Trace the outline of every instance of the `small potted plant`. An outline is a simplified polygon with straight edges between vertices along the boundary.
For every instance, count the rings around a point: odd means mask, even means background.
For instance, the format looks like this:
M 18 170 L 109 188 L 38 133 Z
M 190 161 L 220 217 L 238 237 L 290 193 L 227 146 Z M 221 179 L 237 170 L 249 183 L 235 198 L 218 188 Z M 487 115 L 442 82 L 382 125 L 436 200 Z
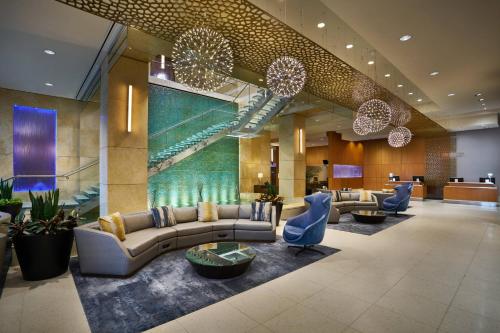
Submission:
M 278 196 L 276 189 L 276 187 L 268 182 L 267 181 L 264 185 L 266 186 L 266 192 L 261 194 L 259 198 L 255 201 L 264 202 L 271 202 L 273 206 L 277 207 L 276 208 L 276 222 L 278 226 L 279 224 L 282 210 L 283 206 L 283 197 Z
M 63 209 L 59 208 L 59 189 L 56 189 L 42 195 L 34 195 L 30 190 L 29 194 L 32 206 L 29 217 L 20 216 L 13 222 L 9 222 L 9 233 L 14 245 L 24 279 L 32 281 L 45 279 L 57 276 L 67 271 L 74 237 L 73 232 L 73 228 L 77 226 L 78 216 L 74 210 L 67 218 Z
M 11 215 L 11 222 L 14 222 L 16 217 L 20 213 L 23 204 L 21 198 L 16 198 L 12 196 L 13 188 L 13 182 L 10 182 L 7 180 L 0 179 L 0 211 L 8 213 Z

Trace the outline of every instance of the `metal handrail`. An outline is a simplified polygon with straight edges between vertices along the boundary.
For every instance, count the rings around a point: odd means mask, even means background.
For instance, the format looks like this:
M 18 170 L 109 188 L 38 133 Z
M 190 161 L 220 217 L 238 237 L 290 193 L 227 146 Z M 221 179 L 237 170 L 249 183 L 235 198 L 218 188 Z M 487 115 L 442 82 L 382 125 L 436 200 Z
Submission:
M 62 178 L 69 179 L 69 177 L 73 175 L 89 168 L 95 165 L 99 164 L 99 159 L 97 159 L 92 161 L 85 165 L 79 167 L 66 173 L 59 175 L 15 175 L 4 180 L 7 181 L 14 179 L 23 178 L 54 178 L 52 177 L 58 178 Z

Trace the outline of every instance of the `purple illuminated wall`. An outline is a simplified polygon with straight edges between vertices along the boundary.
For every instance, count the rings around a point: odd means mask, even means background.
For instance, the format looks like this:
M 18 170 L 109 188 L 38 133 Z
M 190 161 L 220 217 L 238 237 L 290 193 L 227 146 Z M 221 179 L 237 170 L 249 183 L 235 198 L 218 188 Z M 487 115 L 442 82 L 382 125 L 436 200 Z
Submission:
M 362 172 L 362 166 L 352 165 L 346 165 L 334 164 L 333 166 L 333 170 L 334 178 L 359 178 L 363 177 Z
M 56 110 L 14 105 L 13 112 L 13 167 L 14 175 L 56 175 L 56 146 L 57 114 Z M 14 184 L 14 191 L 26 191 L 30 190 L 41 191 L 54 189 L 56 185 L 56 181 L 55 177 L 30 177 L 28 178 L 17 178 Z

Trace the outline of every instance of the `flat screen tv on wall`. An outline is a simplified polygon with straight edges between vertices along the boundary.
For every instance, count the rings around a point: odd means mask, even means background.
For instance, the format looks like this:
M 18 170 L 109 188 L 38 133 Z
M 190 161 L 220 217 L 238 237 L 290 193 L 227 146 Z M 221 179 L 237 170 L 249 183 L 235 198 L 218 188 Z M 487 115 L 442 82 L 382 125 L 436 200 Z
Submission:
M 334 178 L 361 178 L 363 177 L 362 166 L 352 165 L 334 164 L 333 167 L 333 172 Z

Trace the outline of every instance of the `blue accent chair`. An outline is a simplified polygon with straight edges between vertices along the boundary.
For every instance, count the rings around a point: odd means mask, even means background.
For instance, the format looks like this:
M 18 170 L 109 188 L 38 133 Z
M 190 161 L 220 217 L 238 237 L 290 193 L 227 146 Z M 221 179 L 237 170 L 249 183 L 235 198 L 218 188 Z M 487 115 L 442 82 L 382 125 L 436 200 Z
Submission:
M 405 211 L 408 207 L 413 187 L 413 183 L 409 183 L 405 184 L 399 185 L 394 188 L 396 190 L 396 194 L 390 197 L 386 198 L 383 202 L 383 209 L 386 211 L 390 211 L 395 212 L 395 216 L 399 212 Z
M 325 193 L 315 193 L 315 194 L 307 196 L 304 199 L 310 206 L 306 212 L 288 219 L 284 227 L 283 236 L 284 240 L 292 245 L 288 246 L 302 249 L 296 253 L 296 256 L 304 251 L 308 250 L 324 254 L 324 253 L 316 249 L 313 249 L 313 246 L 319 244 L 323 239 L 331 207 L 331 194 Z

